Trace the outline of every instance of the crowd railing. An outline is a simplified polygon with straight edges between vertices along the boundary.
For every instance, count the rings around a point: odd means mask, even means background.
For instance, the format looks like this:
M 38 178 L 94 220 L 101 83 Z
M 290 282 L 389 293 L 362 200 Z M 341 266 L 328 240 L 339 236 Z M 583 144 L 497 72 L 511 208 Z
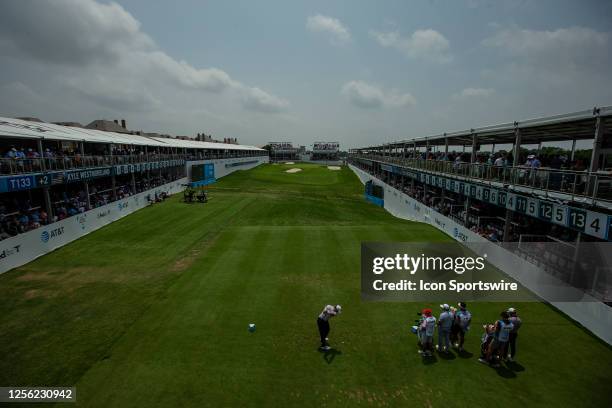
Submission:
M 113 166 L 111 165 L 134 164 L 171 160 L 202 160 L 241 157 L 247 157 L 247 153 L 241 153 L 236 155 L 216 153 L 160 154 L 152 153 L 146 154 L 124 154 L 102 155 L 55 155 L 51 157 L 21 158 L 0 158 L 0 175 L 14 175 L 41 172 L 44 171 L 56 171 Z
M 367 159 L 413 169 L 445 174 L 466 178 L 472 178 L 489 184 L 498 183 L 505 185 L 521 186 L 535 190 L 563 193 L 575 197 L 584 197 L 596 200 L 612 201 L 612 173 L 600 171 L 594 172 L 547 168 L 534 168 L 526 166 L 499 166 L 483 163 L 473 163 L 415 158 L 408 158 L 368 154 L 364 155 L 354 154 L 353 158 Z

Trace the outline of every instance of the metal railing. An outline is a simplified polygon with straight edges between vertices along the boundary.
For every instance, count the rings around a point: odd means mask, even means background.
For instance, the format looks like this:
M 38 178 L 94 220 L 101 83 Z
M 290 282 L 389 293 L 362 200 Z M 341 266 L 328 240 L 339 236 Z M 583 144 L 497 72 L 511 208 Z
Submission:
M 227 154 L 227 155 L 211 153 L 207 154 L 160 154 L 150 153 L 148 154 L 124 155 L 67 155 L 39 158 L 0 158 L 0 175 L 12 175 L 32 173 L 46 171 L 52 171 L 80 169 L 109 166 L 123 164 L 133 164 L 171 160 L 198 160 L 243 157 L 247 156 L 243 154 L 233 155 Z M 249 155 L 256 156 L 255 152 Z
M 373 155 L 365 155 L 353 154 L 353 158 L 367 159 L 409 168 L 467 178 L 474 178 L 489 184 L 498 183 L 505 185 L 520 186 L 547 192 L 556 192 L 570 195 L 572 197 L 584 197 L 599 200 L 612 201 L 612 174 L 596 172 L 565 170 L 546 168 L 530 168 L 526 166 L 498 166 L 482 163 L 455 162 L 440 160 L 431 160 Z

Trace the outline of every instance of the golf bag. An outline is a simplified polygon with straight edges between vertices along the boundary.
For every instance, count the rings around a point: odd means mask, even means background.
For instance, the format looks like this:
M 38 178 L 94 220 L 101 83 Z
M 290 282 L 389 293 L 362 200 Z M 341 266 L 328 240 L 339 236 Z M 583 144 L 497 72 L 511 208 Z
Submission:
M 494 338 L 495 326 L 492 324 L 482 325 L 485 330 L 481 338 L 481 344 L 480 349 L 481 353 L 480 358 L 486 360 L 490 363 L 489 358 L 488 360 L 489 351 L 492 342 Z M 495 356 L 491 355 L 491 359 L 495 359 Z
M 425 332 L 426 331 L 421 328 L 424 320 L 424 318 L 420 312 L 417 312 L 417 314 L 420 318 L 414 321 L 415 325 L 411 326 L 411 332 L 417 336 L 417 343 L 418 347 L 422 349 L 423 348 Z

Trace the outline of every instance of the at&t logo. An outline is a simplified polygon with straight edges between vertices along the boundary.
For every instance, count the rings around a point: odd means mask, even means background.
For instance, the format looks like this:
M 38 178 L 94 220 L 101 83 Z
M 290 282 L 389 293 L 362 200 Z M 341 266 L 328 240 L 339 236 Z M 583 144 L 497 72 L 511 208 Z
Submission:
M 64 233 L 64 226 L 48 231 L 44 230 L 41 234 L 41 241 L 45 243 L 54 238 Z

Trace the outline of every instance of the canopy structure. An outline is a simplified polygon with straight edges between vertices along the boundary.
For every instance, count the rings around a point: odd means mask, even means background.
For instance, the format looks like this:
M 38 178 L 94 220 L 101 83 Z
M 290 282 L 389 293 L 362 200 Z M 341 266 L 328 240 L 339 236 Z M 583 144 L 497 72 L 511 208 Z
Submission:
M 191 149 L 208 149 L 231 150 L 257 150 L 261 151 L 263 149 L 252 146 L 244 145 L 230 144 L 222 143 L 206 142 L 194 140 L 174 139 L 170 138 L 152 137 L 151 140 L 157 141 L 165 144 L 169 144 L 173 147 L 177 147 Z
M 151 137 L 127 134 L 53 124 L 49 123 L 29 121 L 11 118 L 0 117 L 0 137 L 7 137 L 31 139 L 37 139 L 80 142 L 145 146 L 199 149 L 238 150 L 256 150 L 261 151 L 262 149 L 252 146 L 205 142 L 193 140 L 186 140 L 170 138 Z
M 532 119 L 440 134 L 360 148 L 354 150 L 374 150 L 410 147 L 442 146 L 446 145 L 457 146 L 470 146 L 475 142 L 480 145 L 497 144 L 515 144 L 517 131 L 520 132 L 520 140 L 522 145 L 537 144 L 544 142 L 561 141 L 588 140 L 595 138 L 597 122 L 599 120 L 600 132 L 606 135 L 612 135 L 612 105 L 593 109 L 547 117 Z

